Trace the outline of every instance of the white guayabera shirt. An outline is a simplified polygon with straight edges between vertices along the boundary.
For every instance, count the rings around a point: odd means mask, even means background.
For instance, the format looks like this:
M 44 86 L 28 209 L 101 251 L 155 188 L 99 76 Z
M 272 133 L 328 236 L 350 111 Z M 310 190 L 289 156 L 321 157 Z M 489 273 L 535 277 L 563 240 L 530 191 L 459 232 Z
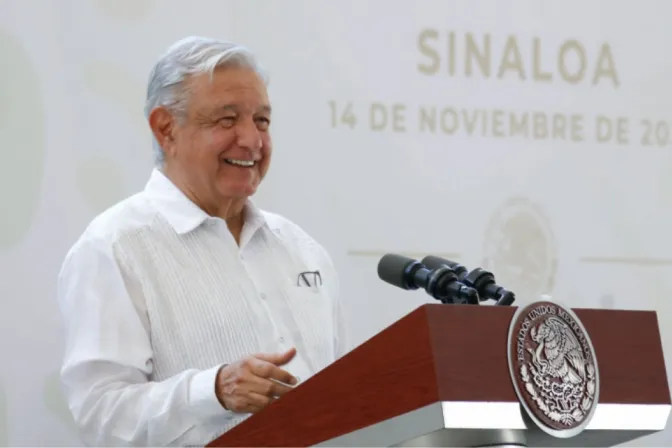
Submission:
M 337 276 L 327 252 L 295 224 L 278 215 L 259 210 L 249 202 L 239 247 L 222 219 L 211 217 L 195 205 L 158 170 L 154 170 L 144 190 L 116 205 L 94 219 L 66 256 L 59 278 L 58 298 L 66 326 L 66 348 L 62 372 L 65 394 L 84 443 L 99 446 L 122 445 L 204 445 L 250 415 L 232 413 L 222 408 L 213 392 L 218 367 L 258 352 L 279 353 L 296 346 L 298 354 L 285 368 L 303 381 L 347 352 L 342 307 L 338 297 Z M 320 276 L 306 282 L 297 282 L 300 272 L 319 271 Z

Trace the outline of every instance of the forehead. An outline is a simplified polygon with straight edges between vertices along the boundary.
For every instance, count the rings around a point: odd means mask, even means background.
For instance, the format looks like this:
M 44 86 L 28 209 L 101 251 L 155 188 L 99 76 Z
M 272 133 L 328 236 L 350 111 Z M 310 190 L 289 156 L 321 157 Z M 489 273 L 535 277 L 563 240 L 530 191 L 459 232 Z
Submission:
M 253 70 L 246 68 L 217 68 L 214 72 L 212 78 L 207 74 L 199 75 L 190 79 L 189 84 L 191 95 L 190 101 L 194 107 L 200 108 L 234 106 L 243 109 L 257 109 L 270 106 L 266 87 L 262 79 Z

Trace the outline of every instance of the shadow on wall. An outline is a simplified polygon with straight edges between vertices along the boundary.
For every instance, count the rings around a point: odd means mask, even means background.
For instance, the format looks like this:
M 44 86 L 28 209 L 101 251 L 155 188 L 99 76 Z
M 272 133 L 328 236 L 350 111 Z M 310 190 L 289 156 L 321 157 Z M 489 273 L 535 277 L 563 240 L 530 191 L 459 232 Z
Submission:
M 57 373 L 49 376 L 45 379 L 43 390 L 43 397 L 46 409 L 62 423 L 66 427 L 70 430 L 76 433 L 76 427 L 73 418 L 61 389 L 60 375 Z

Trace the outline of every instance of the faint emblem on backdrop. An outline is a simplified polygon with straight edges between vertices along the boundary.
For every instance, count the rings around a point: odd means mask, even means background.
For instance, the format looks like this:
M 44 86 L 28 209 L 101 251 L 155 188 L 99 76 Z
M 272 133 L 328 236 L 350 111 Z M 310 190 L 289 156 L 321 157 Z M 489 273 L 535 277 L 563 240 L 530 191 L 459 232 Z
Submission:
M 509 289 L 515 291 L 517 296 L 524 301 L 534 300 L 541 295 L 552 293 L 557 267 L 557 256 L 554 236 L 550 222 L 540 206 L 525 198 L 516 197 L 505 202 L 491 217 L 484 236 L 484 258 L 482 263 L 485 269 L 496 273 L 498 284 L 507 285 Z
M 41 201 L 45 155 L 45 116 L 43 90 L 38 70 L 29 51 L 20 39 L 0 29 L 0 51 L 4 66 L 12 68 L 3 71 L 0 87 L 0 145 L 2 157 L 0 161 L 0 207 L 3 213 L 0 222 L 0 251 L 12 248 L 20 242 L 32 228 Z
M 518 309 L 513 318 L 509 329 L 507 352 L 510 374 L 518 397 L 528 415 L 544 432 L 559 438 L 573 437 L 583 431 L 590 421 L 599 401 L 599 374 L 597 361 L 591 339 L 580 321 L 572 310 L 550 301 L 538 301 Z

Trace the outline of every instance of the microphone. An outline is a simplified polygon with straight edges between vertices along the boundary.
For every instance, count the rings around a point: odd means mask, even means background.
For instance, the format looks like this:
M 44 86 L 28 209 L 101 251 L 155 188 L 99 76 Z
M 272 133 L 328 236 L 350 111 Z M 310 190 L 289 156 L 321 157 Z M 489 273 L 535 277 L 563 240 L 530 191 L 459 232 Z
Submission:
M 394 286 L 407 290 L 415 290 L 422 287 L 431 296 L 445 304 L 479 304 L 478 292 L 474 288 L 468 287 L 458 281 L 458 277 L 454 270 L 443 264 L 432 271 L 416 260 L 397 254 L 386 254 L 380 260 L 378 266 L 378 275 L 380 279 Z
M 515 300 L 515 294 L 496 284 L 494 275 L 482 268 L 476 268 L 470 272 L 463 266 L 456 262 L 444 259 L 440 257 L 430 255 L 423 258 L 421 263 L 429 269 L 437 269 L 442 266 L 446 266 L 452 269 L 457 275 L 460 282 L 469 287 L 476 289 L 481 300 L 494 300 L 496 306 L 510 306 Z

